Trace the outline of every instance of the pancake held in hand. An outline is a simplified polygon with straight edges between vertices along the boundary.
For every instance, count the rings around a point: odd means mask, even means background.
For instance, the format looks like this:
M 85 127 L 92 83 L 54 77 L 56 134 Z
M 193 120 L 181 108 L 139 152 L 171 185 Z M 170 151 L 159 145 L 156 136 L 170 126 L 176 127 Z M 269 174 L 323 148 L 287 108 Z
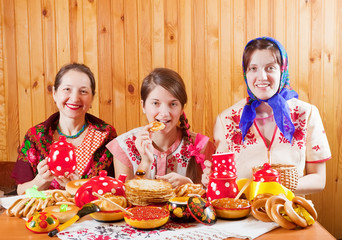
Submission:
M 165 124 L 161 122 L 156 121 L 149 123 L 154 125 L 152 127 L 147 130 L 150 132 L 154 132 L 159 131 L 165 128 Z
M 125 183 L 127 200 L 133 205 L 144 206 L 152 204 L 166 203 L 169 199 L 175 196 L 172 186 L 169 182 L 161 180 L 141 179 L 134 179 Z

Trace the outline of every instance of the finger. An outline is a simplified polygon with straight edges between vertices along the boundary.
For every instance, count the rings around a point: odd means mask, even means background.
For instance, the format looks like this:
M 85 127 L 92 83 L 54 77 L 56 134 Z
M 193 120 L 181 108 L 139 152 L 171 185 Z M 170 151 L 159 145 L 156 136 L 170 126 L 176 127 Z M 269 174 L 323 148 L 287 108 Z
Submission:
M 69 175 L 71 181 L 75 180 L 79 180 L 80 178 L 77 174 L 73 173 Z
M 53 178 L 53 176 L 49 170 L 48 170 L 42 174 L 41 175 L 43 179 L 48 180 L 52 180 Z
M 212 166 L 212 162 L 208 160 L 205 160 L 204 163 L 205 166 L 209 168 L 213 167 Z
M 39 170 L 40 170 L 40 172 L 44 173 L 49 170 L 49 167 L 46 165 L 42 166 L 41 166 Z
M 148 125 L 144 126 L 143 130 L 145 131 L 149 131 L 147 130 L 150 129 L 152 126 L 153 128 L 153 123 L 149 123 Z
M 167 180 L 169 180 L 169 176 L 168 178 L 167 175 L 162 176 L 158 176 L 157 174 L 156 179 Z

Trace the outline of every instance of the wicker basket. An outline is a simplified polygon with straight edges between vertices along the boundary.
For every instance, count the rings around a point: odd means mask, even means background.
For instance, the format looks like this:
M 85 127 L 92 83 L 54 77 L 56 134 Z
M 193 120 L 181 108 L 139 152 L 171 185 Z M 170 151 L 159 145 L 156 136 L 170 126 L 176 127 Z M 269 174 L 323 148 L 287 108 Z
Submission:
M 280 178 L 281 184 L 293 192 L 295 191 L 298 183 L 298 173 L 297 168 L 293 165 L 275 164 L 271 164 L 271 168 L 275 169 L 276 170 L 280 173 Z M 256 166 L 254 167 L 253 168 L 253 174 L 257 171 L 261 169 L 262 169 L 263 166 Z

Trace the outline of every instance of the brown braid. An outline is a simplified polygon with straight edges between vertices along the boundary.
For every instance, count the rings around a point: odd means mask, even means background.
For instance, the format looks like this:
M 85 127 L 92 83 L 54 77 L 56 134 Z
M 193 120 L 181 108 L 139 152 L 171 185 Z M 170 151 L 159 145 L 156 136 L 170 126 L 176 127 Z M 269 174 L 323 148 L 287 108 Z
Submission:
M 194 183 L 200 183 L 201 181 L 202 169 L 200 165 L 200 164 L 197 163 L 195 157 L 193 156 L 191 156 L 188 165 L 186 173 L 186 176 L 193 180 Z M 182 136 L 185 140 L 186 144 L 192 144 L 193 142 L 189 132 L 190 125 L 188 124 L 188 120 L 183 113 L 180 117 L 180 128 L 182 132 Z
M 182 136 L 185 137 L 186 141 L 186 143 L 192 143 L 192 140 L 190 135 L 189 132 L 190 125 L 188 124 L 188 120 L 189 119 L 185 118 L 184 114 L 181 114 L 179 121 L 180 121 L 180 127 L 182 131 Z

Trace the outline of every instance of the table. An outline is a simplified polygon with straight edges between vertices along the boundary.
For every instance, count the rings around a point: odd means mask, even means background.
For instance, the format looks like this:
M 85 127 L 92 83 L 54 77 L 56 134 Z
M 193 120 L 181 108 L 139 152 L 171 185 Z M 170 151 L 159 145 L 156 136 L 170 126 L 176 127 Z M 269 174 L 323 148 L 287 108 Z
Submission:
M 329 240 L 336 239 L 325 229 L 321 225 L 320 223 L 316 222 L 310 227 L 304 229 L 298 230 L 287 230 L 282 228 L 278 228 L 259 237 L 255 240 L 275 240 L 273 239 L 282 240 L 290 240 L 288 239 L 305 240 L 309 239 L 312 240 L 322 240 L 320 239 Z M 44 234 L 35 234 L 26 229 L 24 220 L 16 217 L 8 217 L 4 212 L 0 216 L 0 237 L 3 239 L 22 239 L 29 240 L 52 239 L 58 239 L 56 238 L 51 238 Z M 229 238 L 229 240 L 236 240 L 236 238 Z M 86 217 L 91 217 L 87 216 Z

